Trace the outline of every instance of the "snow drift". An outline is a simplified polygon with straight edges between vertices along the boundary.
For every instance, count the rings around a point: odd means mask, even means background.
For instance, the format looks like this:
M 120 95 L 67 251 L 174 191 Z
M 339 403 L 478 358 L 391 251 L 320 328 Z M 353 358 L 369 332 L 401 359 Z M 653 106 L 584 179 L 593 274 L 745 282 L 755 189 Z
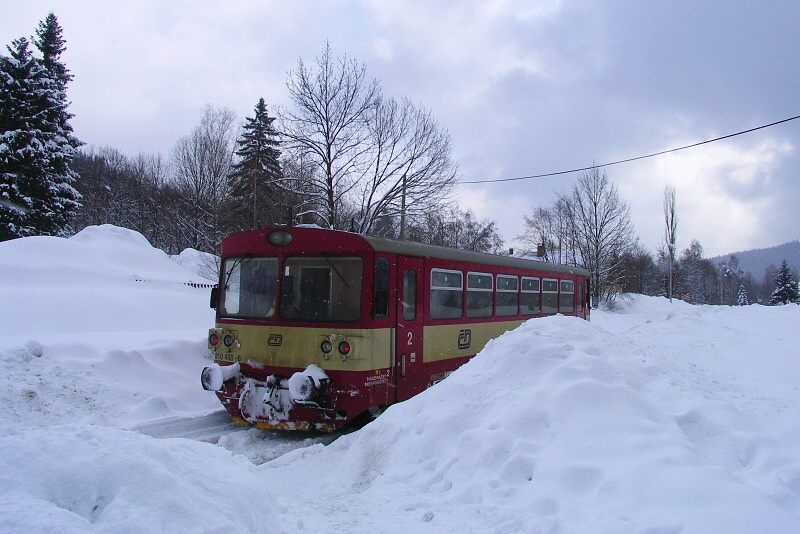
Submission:
M 779 533 L 800 531 L 800 419 L 799 306 L 730 308 L 697 306 L 638 296 L 619 312 L 596 312 L 591 323 L 561 316 L 533 320 L 491 342 L 475 359 L 423 394 L 389 409 L 369 426 L 333 441 L 301 435 L 285 438 L 269 431 L 249 430 L 223 436 L 217 445 L 180 438 L 157 439 L 130 429 L 160 418 L 203 415 L 220 409 L 215 396 L 199 388 L 199 371 L 208 363 L 205 336 L 213 321 L 205 280 L 150 246 L 139 234 L 113 226 L 91 227 L 72 238 L 27 238 L 0 243 L 0 286 L 8 298 L 0 313 L 7 333 L 0 345 L 0 448 L 0 532 L 348 532 Z
M 557 317 L 531 321 L 489 344 L 482 353 L 435 388 L 392 408 L 360 432 L 341 438 L 329 446 L 295 451 L 268 464 L 285 486 L 302 495 L 302 487 L 294 482 L 297 469 L 316 472 L 328 506 L 345 506 L 355 517 L 362 508 L 382 511 L 364 520 L 368 531 L 401 532 L 411 527 L 386 528 L 386 524 L 416 521 L 433 532 L 482 531 L 511 532 L 742 532 L 797 532 L 798 449 L 796 375 L 770 386 L 760 381 L 754 390 L 739 381 L 771 366 L 798 366 L 789 357 L 794 343 L 772 345 L 777 354 L 764 353 L 762 344 L 746 333 L 745 324 L 780 331 L 770 319 L 800 318 L 800 309 L 698 309 L 678 302 L 673 308 L 655 299 L 641 299 L 639 309 L 652 305 L 651 318 L 619 335 L 573 318 Z M 787 399 L 775 389 L 791 384 Z M 325 530 L 329 518 L 311 528 Z M 324 466 L 337 465 L 335 474 Z M 606 313 L 595 322 L 605 324 Z M 735 323 L 742 331 L 728 330 Z

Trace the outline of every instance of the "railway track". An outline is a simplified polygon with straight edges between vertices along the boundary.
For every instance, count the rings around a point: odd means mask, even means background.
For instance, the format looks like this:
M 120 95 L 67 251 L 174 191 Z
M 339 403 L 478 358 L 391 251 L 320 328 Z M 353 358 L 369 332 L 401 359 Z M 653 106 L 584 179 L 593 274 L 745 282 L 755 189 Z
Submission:
M 241 427 L 234 424 L 229 415 L 224 409 L 199 417 L 171 417 L 136 425 L 130 429 L 157 438 L 183 438 L 212 443 L 217 443 L 222 436 L 247 429 L 247 427 Z

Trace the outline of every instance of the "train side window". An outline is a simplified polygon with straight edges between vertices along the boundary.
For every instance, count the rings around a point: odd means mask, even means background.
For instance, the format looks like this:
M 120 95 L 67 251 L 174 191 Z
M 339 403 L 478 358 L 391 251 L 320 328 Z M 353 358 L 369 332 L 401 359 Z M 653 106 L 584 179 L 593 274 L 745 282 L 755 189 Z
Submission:
M 521 283 L 521 311 L 523 315 L 536 315 L 540 313 L 540 278 L 523 277 Z
M 440 269 L 432 269 L 431 274 L 430 297 L 430 315 L 432 319 L 453 319 L 462 317 L 463 299 L 463 273 L 459 271 Z
M 519 287 L 519 280 L 516 276 L 502 275 L 497 275 L 496 288 L 496 312 L 498 316 L 514 316 L 518 314 L 519 306 L 518 307 L 519 295 L 518 291 Z
M 417 286 L 416 271 L 410 269 L 404 271 L 403 276 L 402 314 L 405 321 L 412 321 L 416 319 L 417 298 L 416 300 Z
M 374 295 L 374 318 L 381 319 L 388 317 L 389 307 L 389 262 L 387 258 L 377 258 L 375 266 Z
M 493 299 L 493 276 L 488 273 L 478 273 L 470 272 L 467 276 L 467 316 L 470 318 L 492 317 Z
M 570 280 L 562 280 L 560 284 L 559 311 L 562 313 L 566 313 L 570 314 L 574 313 L 575 292 L 574 281 Z
M 545 314 L 556 314 L 558 311 L 558 288 L 559 290 L 558 280 L 554 279 L 544 279 L 542 283 L 542 312 Z

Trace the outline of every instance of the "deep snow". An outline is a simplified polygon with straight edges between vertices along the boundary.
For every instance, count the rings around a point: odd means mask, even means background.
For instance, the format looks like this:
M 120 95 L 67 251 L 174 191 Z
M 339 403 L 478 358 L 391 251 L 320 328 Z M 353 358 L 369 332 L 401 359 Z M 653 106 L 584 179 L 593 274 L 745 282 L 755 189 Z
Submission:
M 112 226 L 91 227 L 69 239 L 41 237 L 0 242 L 0 289 L 5 298 L 0 314 L 5 331 L 0 346 L 0 532 L 313 532 L 730 533 L 800 533 L 800 306 L 728 308 L 697 306 L 637 295 L 613 312 L 596 311 L 590 323 L 560 316 L 534 320 L 490 343 L 482 353 L 434 388 L 389 410 L 361 430 L 337 439 L 249 430 L 224 435 L 216 445 L 183 438 L 157 439 L 134 430 L 157 419 L 206 415 L 220 409 L 215 396 L 199 388 L 199 372 L 209 361 L 204 337 L 214 322 L 207 289 L 191 286 L 210 282 L 151 247 L 140 234 Z M 196 254 L 184 254 L 182 264 L 191 267 Z

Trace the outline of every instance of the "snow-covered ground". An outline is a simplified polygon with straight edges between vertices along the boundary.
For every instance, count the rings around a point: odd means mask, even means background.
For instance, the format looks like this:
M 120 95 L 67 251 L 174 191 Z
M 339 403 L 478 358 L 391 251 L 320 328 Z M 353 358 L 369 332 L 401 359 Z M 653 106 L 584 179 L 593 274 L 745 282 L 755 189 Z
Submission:
M 800 521 L 800 306 L 731 308 L 699 306 L 635 296 L 616 312 L 595 312 L 590 323 L 561 316 L 534 320 L 490 343 L 484 351 L 442 383 L 407 402 L 395 405 L 365 428 L 335 440 L 254 430 L 226 433 L 214 444 L 152 431 L 160 425 L 219 412 L 217 398 L 199 387 L 199 372 L 209 360 L 204 338 L 213 321 L 206 289 L 191 286 L 210 283 L 151 247 L 139 234 L 113 226 L 91 227 L 72 238 L 28 238 L 0 243 L 0 317 L 3 330 L 0 347 L 0 532 L 129 532 L 516 533 L 799 533 Z

